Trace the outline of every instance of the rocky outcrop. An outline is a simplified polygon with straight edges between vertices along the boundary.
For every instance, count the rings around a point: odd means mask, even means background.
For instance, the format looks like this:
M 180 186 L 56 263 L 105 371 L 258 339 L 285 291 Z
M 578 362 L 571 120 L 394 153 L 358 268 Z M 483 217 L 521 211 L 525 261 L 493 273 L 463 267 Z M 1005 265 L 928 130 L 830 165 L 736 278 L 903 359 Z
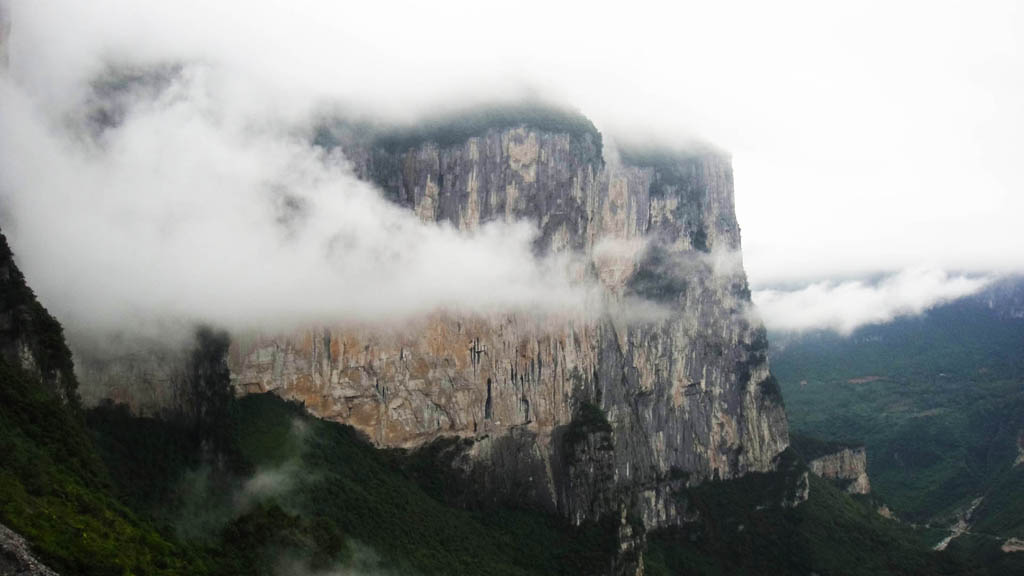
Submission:
M 27 542 L 20 536 L 0 523 L 0 575 L 7 576 L 58 576 L 57 574 L 34 557 Z
M 1024 552 L 1024 540 L 1012 537 L 1005 540 L 1001 546 L 1001 550 L 1006 553 Z
M 270 391 L 303 402 L 313 414 L 353 425 L 379 446 L 412 448 L 449 435 L 472 439 L 471 461 L 495 478 L 522 478 L 529 486 L 508 487 L 578 522 L 618 512 L 620 501 L 635 501 L 645 527 L 673 524 L 683 513 L 672 494 L 679 485 L 767 470 L 788 442 L 787 424 L 777 385 L 769 373 L 765 330 L 748 315 L 749 295 L 739 255 L 740 238 L 733 205 L 733 181 L 729 157 L 711 151 L 692 154 L 624 154 L 622 163 L 606 162 L 597 131 L 548 129 L 525 124 L 484 129 L 463 138 L 422 137 L 384 142 L 340 127 L 318 136 L 318 142 L 349 159 L 357 176 L 379 185 L 387 197 L 430 222 L 446 222 L 461 230 L 472 230 L 492 220 L 527 220 L 540 230 L 534 248 L 538 254 L 571 253 L 584 259 L 583 280 L 601 285 L 609 308 L 592 314 L 541 317 L 525 314 L 467 316 L 441 312 L 397 330 L 368 326 L 325 326 L 288 334 L 248 334 L 235 336 L 228 361 L 239 393 Z M 574 434 L 585 405 L 600 411 L 608 426 Z M 635 299 L 658 305 L 659 317 L 638 319 L 621 310 Z
M 852 494 L 868 494 L 870 490 L 870 481 L 867 473 L 866 452 L 864 447 L 847 447 L 833 453 L 820 456 L 809 461 L 808 465 L 812 473 L 820 477 L 839 482 L 845 485 L 845 490 Z
M 810 493 L 810 483 L 807 471 L 803 471 L 792 485 L 793 487 L 792 491 L 787 493 L 780 504 L 786 508 L 795 508 L 809 499 Z

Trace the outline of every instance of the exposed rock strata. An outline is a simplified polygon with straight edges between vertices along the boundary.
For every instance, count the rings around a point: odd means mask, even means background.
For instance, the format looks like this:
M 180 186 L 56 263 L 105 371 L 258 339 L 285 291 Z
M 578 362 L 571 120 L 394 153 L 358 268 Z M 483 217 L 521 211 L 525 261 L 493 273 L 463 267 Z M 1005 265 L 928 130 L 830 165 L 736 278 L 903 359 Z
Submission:
M 398 328 L 367 325 L 327 325 L 291 332 L 234 334 L 228 360 L 238 393 L 268 392 L 303 402 L 312 414 L 354 426 L 378 446 L 416 448 L 448 437 L 462 439 L 450 446 L 449 463 L 485 497 L 538 506 L 579 522 L 626 513 L 640 530 L 679 523 L 688 513 L 680 493 L 688 485 L 770 469 L 788 443 L 787 423 L 778 387 L 768 369 L 766 331 L 749 313 L 750 299 L 740 257 L 740 235 L 733 204 L 733 177 L 729 158 L 718 153 L 623 155 L 624 161 L 606 162 L 598 132 L 578 129 L 537 128 L 527 124 L 485 128 L 459 138 L 422 138 L 385 144 L 357 130 L 337 130 L 316 141 L 349 161 L 356 175 L 379 186 L 387 198 L 423 219 L 470 232 L 491 221 L 527 221 L 537 226 L 536 254 L 569 254 L 579 265 L 579 280 L 601 287 L 603 309 L 558 314 L 496 313 L 486 316 L 441 311 Z M 91 398 L 104 389 L 143 412 L 158 412 L 171 398 L 181 353 L 149 351 L 115 362 L 79 357 L 79 373 Z M 648 303 L 642 315 L 632 313 L 636 301 Z
M 47 567 L 32 554 L 29 545 L 23 538 L 0 523 L 0 575 L 9 576 L 58 576 L 56 572 Z
M 856 447 L 854 448 L 844 448 L 834 453 L 821 456 L 811 460 L 808 464 L 811 472 L 823 478 L 841 482 L 846 484 L 845 488 L 848 493 L 855 494 L 866 494 L 870 492 L 870 481 L 867 473 L 866 452 L 864 447 Z
M 236 335 L 228 360 L 239 392 L 273 392 L 303 402 L 313 414 L 353 425 L 380 446 L 415 447 L 444 436 L 472 437 L 471 461 L 490 470 L 491 477 L 518 479 L 527 485 L 508 486 L 577 521 L 617 512 L 625 496 L 635 499 L 646 527 L 676 523 L 681 514 L 674 486 L 768 469 L 788 442 L 787 425 L 778 389 L 768 370 L 764 329 L 748 318 L 749 294 L 739 257 L 740 238 L 733 205 L 732 173 L 729 158 L 711 152 L 648 164 L 606 164 L 598 140 L 590 134 L 552 132 L 523 126 L 493 130 L 447 146 L 425 141 L 395 150 L 349 136 L 337 142 L 358 176 L 380 185 L 387 197 L 430 222 L 447 222 L 460 230 L 472 230 L 491 220 L 526 220 L 538 226 L 537 253 L 573 252 L 587 261 L 586 278 L 600 283 L 613 303 L 630 296 L 660 303 L 669 313 L 654 321 L 630 322 L 611 314 L 538 318 L 524 313 L 483 317 L 440 313 L 399 330 L 354 326 L 326 326 L 288 334 Z M 599 408 L 609 425 L 567 448 L 561 441 L 586 402 Z

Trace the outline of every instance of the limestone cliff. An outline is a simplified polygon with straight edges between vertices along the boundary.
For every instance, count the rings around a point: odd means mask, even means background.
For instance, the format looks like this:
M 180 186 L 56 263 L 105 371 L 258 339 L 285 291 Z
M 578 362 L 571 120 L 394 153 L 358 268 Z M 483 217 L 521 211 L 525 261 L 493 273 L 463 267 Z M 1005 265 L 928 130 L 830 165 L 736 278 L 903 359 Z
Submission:
M 847 492 L 853 494 L 866 494 L 870 492 L 870 481 L 867 473 L 866 454 L 865 447 L 847 447 L 830 454 L 826 454 L 810 460 L 808 464 L 811 472 L 821 477 L 843 483 Z
M 658 303 L 666 314 L 642 321 L 612 313 L 555 318 L 521 314 L 466 316 L 441 312 L 397 330 L 368 326 L 321 326 L 287 335 L 235 334 L 228 362 L 239 393 L 273 391 L 304 403 L 313 414 L 353 425 L 380 446 L 415 447 L 449 435 L 470 439 L 462 463 L 484 482 L 578 521 L 623 513 L 624 502 L 647 528 L 675 523 L 684 512 L 674 494 L 685 484 L 767 470 L 788 443 L 787 423 L 778 387 L 768 370 L 766 331 L 748 315 L 749 293 L 739 256 L 740 235 L 733 204 L 733 179 L 729 157 L 712 151 L 689 154 L 623 154 L 621 162 L 604 158 L 600 136 L 586 121 L 564 128 L 541 122 L 510 123 L 465 131 L 385 139 L 338 124 L 322 131 L 316 142 L 348 159 L 358 177 L 377 184 L 388 198 L 431 222 L 446 222 L 464 231 L 494 220 L 527 220 L 538 228 L 537 254 L 571 252 L 585 258 L 584 280 L 599 283 L 612 303 L 632 298 Z

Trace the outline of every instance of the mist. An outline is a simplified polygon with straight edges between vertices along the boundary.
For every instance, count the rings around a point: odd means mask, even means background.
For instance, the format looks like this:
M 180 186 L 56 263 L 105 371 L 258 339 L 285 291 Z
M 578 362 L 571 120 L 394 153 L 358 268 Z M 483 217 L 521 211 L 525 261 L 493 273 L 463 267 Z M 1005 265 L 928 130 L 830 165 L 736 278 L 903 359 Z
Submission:
M 274 325 L 281 322 L 399 319 L 441 308 L 478 312 L 526 309 L 544 312 L 577 308 L 582 304 L 583 288 L 572 283 L 573 262 L 565 257 L 536 258 L 530 250 L 537 231 L 527 223 L 490 223 L 473 232 L 460 232 L 447 225 L 421 222 L 413 213 L 383 199 L 379 191 L 354 177 L 344 158 L 314 147 L 281 119 L 248 116 L 218 82 L 228 72 L 208 64 L 182 64 L 163 88 L 125 97 L 99 114 L 113 124 L 96 127 L 88 100 L 54 115 L 40 109 L 21 85 L 2 82 L 0 170 L 4 197 L 4 228 L 12 235 L 31 282 L 71 327 L 113 328 L 153 316 L 208 321 L 235 328 Z
M 743 229 L 744 261 L 753 288 L 825 278 L 869 277 L 886 270 L 965 270 L 975 276 L 1024 270 L 1024 235 L 1017 233 L 1016 215 L 1024 211 L 1024 173 L 1015 155 L 1024 145 L 1023 19 L 1014 1 L 975 5 L 941 2 L 826 7 L 814 2 L 635 4 L 623 9 L 526 2 L 513 11 L 465 2 L 430 5 L 389 1 L 356 7 L 306 1 L 239 3 L 3 0 L 5 20 L 12 23 L 2 53 L 9 63 L 0 80 L 0 221 L 32 285 L 72 332 L 83 327 L 102 329 L 203 320 L 234 328 L 283 322 L 402 319 L 441 307 L 478 312 L 524 309 L 545 313 L 578 309 L 590 297 L 571 258 L 536 258 L 529 249 L 535 231 L 525 224 L 492 224 L 470 234 L 427 223 L 382 200 L 378 190 L 355 179 L 345 160 L 309 146 L 310 122 L 329 112 L 397 124 L 480 104 L 535 99 L 575 106 L 594 120 L 611 144 L 615 139 L 680 147 L 704 140 L 730 152 L 734 158 L 737 213 Z M 159 79 L 125 92 L 103 92 L 104 78 L 155 70 Z M 891 306 L 856 312 L 866 318 L 891 316 Z M 903 31 L 918 30 L 910 44 Z
M 840 282 L 817 282 L 805 287 L 793 289 L 771 289 L 755 291 L 752 296 L 758 312 L 769 330 L 784 332 L 797 332 L 825 329 L 848 335 L 862 325 L 885 323 L 899 316 L 917 315 L 938 305 L 976 293 L 991 282 L 993 278 L 956 275 L 933 269 L 912 269 L 884 277 L 874 282 L 855 280 Z

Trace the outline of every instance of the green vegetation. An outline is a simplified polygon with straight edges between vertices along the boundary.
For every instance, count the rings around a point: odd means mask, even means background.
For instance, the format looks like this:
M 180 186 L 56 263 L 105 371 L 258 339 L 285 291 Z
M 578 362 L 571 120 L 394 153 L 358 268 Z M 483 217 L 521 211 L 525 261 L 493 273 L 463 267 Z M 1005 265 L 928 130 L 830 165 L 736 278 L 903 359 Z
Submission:
M 921 317 L 899 319 L 889 324 L 862 328 L 847 338 L 827 333 L 772 336 L 778 350 L 773 355 L 773 370 L 782 383 L 792 430 L 798 435 L 866 445 L 873 492 L 903 520 L 944 525 L 979 496 L 986 497 L 974 514 L 973 529 L 996 535 L 1024 537 L 1024 476 L 1021 468 L 1013 468 L 1024 409 L 1024 322 L 998 313 L 979 299 L 963 301 L 938 308 Z
M 37 300 L 15 264 L 5 238 L 0 233 L 0 318 L 5 329 L 0 330 L 0 347 L 4 353 L 0 360 L 0 521 L 25 537 L 56 571 L 68 574 L 177 574 L 204 571 L 200 559 L 177 546 L 118 502 L 111 494 L 108 472 L 97 454 L 78 405 L 71 354 L 64 342 L 61 326 Z M 20 348 L 24 344 L 34 360 L 28 368 L 20 367 Z M 12 364 L 11 356 L 18 357 L 19 365 Z
M 971 527 L 972 532 L 981 534 L 1013 535 L 1019 538 L 1024 538 L 1024 492 L 1024 466 L 1018 466 L 999 476 L 989 486 L 985 498 L 973 514 L 974 520 Z
M 452 507 L 422 488 L 408 470 L 418 455 L 376 450 L 352 428 L 312 418 L 302 408 L 271 395 L 250 396 L 238 401 L 231 395 L 223 359 L 228 344 L 225 335 L 201 328 L 179 391 L 179 414 L 161 420 L 133 416 L 123 407 L 106 404 L 84 413 L 75 401 L 75 381 L 59 324 L 37 303 L 7 252 L 0 289 L 10 329 L 0 335 L 0 345 L 28 342 L 41 374 L 31 373 L 0 359 L 0 521 L 25 537 L 42 560 L 64 574 L 271 574 L 338 569 L 391 570 L 397 573 L 517 575 L 599 573 L 607 566 L 614 546 L 615 526 L 608 523 L 573 528 L 560 518 L 534 511 L 498 507 L 475 510 Z
M 534 511 L 495 507 L 475 510 L 451 506 L 422 488 L 409 471 L 420 455 L 376 450 L 350 427 L 313 418 L 300 406 L 270 395 L 233 398 L 223 360 L 228 342 L 223 334 L 201 328 L 179 391 L 179 413 L 161 420 L 133 416 L 123 407 L 106 404 L 84 413 L 75 400 L 75 380 L 60 326 L 33 297 L 4 243 L 0 252 L 0 312 L 9 320 L 0 340 L 5 350 L 0 363 L 0 521 L 25 537 L 42 560 L 64 574 L 275 574 L 338 569 L 391 570 L 397 573 L 518 575 L 600 573 L 606 569 L 614 550 L 615 522 L 573 527 L 558 517 Z M 40 373 L 29 373 L 2 358 L 20 343 L 28 343 Z
M 372 141 L 374 145 L 392 152 L 400 152 L 430 142 L 442 147 L 458 145 L 473 137 L 484 135 L 487 131 L 526 126 L 543 131 L 565 133 L 584 140 L 588 140 L 596 147 L 597 157 L 601 154 L 602 136 L 590 120 L 577 111 L 536 102 L 525 102 L 513 104 L 482 106 L 426 119 L 408 126 L 382 126 L 356 122 L 346 126 L 348 130 Z M 323 126 L 316 133 L 314 141 L 317 145 L 327 148 L 337 146 L 338 142 L 329 126 Z
M 245 473 L 211 464 L 197 447 L 192 428 L 184 422 L 134 417 L 122 407 L 107 405 L 89 411 L 85 421 L 28 375 L 3 365 L 0 410 L 4 454 L 13 454 L 0 463 L 0 520 L 27 536 L 46 561 L 69 574 L 275 574 L 286 565 L 316 571 L 343 566 L 418 574 L 561 574 L 604 573 L 615 544 L 615 521 L 575 528 L 556 517 L 529 510 L 451 507 L 435 494 L 444 477 L 435 468 L 433 490 L 408 462 L 417 458 L 435 462 L 434 456 L 373 449 L 353 428 L 309 417 L 302 408 L 271 395 L 248 396 L 236 402 L 230 427 Z M 802 468 L 788 456 L 780 474 L 754 474 L 736 481 L 704 483 L 685 494 L 701 520 L 650 537 L 649 574 L 817 571 L 821 573 L 961 574 L 955 556 L 931 554 L 921 545 L 926 535 L 880 517 L 864 500 L 854 500 L 825 483 L 812 479 L 811 500 L 795 509 L 779 507 Z M 582 405 L 576 420 L 580 432 L 608 431 L 610 424 L 597 406 Z M 442 451 L 461 442 L 453 439 L 429 448 Z
M 821 440 L 821 439 L 796 433 L 790 434 L 790 445 L 801 458 L 808 462 L 822 456 L 832 454 L 847 448 L 853 448 L 857 446 L 856 444 L 831 440 Z
M 920 316 L 900 318 L 886 324 L 862 327 L 847 337 L 825 331 L 799 335 L 772 334 L 772 343 L 779 365 L 786 370 L 786 382 L 795 377 L 822 382 L 836 382 L 871 375 L 905 379 L 932 380 L 942 374 L 945 379 L 980 380 L 1018 380 L 1024 372 L 1024 322 L 1018 319 L 1002 317 L 983 302 L 961 301 L 933 309 Z
M 716 575 L 721 574 L 836 574 L 847 575 L 906 574 L 936 575 L 943 574 L 989 574 L 983 570 L 971 571 L 949 556 L 928 551 L 925 532 L 882 517 L 863 500 L 852 498 L 826 481 L 810 476 L 810 498 L 795 509 L 764 500 L 766 494 L 778 494 L 779 482 L 772 474 L 754 474 L 737 480 L 707 484 L 689 492 L 690 503 L 700 514 L 699 520 L 679 528 L 659 532 L 649 537 L 646 574 L 657 576 L 676 574 Z
M 0 343 L 6 348 L 17 342 L 25 344 L 34 358 L 41 376 L 47 385 L 54 386 L 61 395 L 71 403 L 77 403 L 77 385 L 71 353 L 64 341 L 62 325 L 37 301 L 34 293 L 26 283 L 22 274 L 15 264 L 5 236 L 0 232 L 0 316 L 4 321 L 0 333 Z M 4 350 L 11 362 L 11 350 Z
M 584 442 L 589 435 L 596 434 L 604 434 L 607 438 L 607 449 L 611 451 L 610 436 L 612 428 L 603 410 L 595 404 L 588 402 L 582 402 L 577 409 L 576 413 L 565 430 L 562 441 L 565 446 L 570 448 L 567 453 L 571 454 L 574 447 Z
M 418 485 L 399 464 L 403 454 L 374 449 L 351 428 L 311 418 L 302 408 L 271 395 L 246 397 L 238 402 L 234 424 L 239 454 L 252 474 L 243 476 L 205 463 L 187 424 L 131 416 L 123 407 L 105 405 L 88 412 L 88 425 L 46 395 L 37 383 L 3 366 L 3 450 L 13 455 L 0 464 L 0 519 L 30 539 L 45 560 L 70 573 L 97 574 L 148 573 L 273 574 L 284 557 L 313 570 L 361 563 L 402 573 L 437 574 L 570 574 L 599 572 L 606 566 L 614 541 L 614 525 L 592 525 L 574 529 L 559 518 L 532 511 L 508 509 L 469 510 L 447 506 Z M 98 461 L 94 444 L 104 461 Z
M 177 546 L 123 506 L 111 495 L 105 468 L 97 457 L 80 414 L 29 374 L 0 360 L 0 464 L 0 521 L 24 536 L 56 571 L 69 574 L 175 574 L 204 572 L 204 566 L 200 559 Z
M 271 395 L 247 396 L 238 402 L 237 435 L 242 456 L 256 475 L 237 482 L 219 482 L 219 488 L 206 492 L 202 506 L 186 504 L 196 491 L 186 483 L 196 478 L 185 473 L 190 460 L 174 447 L 185 445 L 180 440 L 168 442 L 160 459 L 178 463 L 156 473 L 148 466 L 117 466 L 126 473 L 118 477 L 119 491 L 148 511 L 163 501 L 165 507 L 192 515 L 199 509 L 214 510 L 221 516 L 221 534 L 212 540 L 218 556 L 223 557 L 219 573 L 256 573 L 267 568 L 262 553 L 272 549 L 274 555 L 301 558 L 323 568 L 352 559 L 352 549 L 373 549 L 380 567 L 426 574 L 572 574 L 595 569 L 608 561 L 609 530 L 598 525 L 574 529 L 557 518 L 529 511 L 503 509 L 474 511 L 450 507 L 424 490 L 399 466 L 400 453 L 377 450 L 360 437 L 353 428 L 309 417 L 301 407 Z M 107 463 L 119 462 L 123 456 L 155 448 L 136 431 L 164 425 L 156 421 L 129 417 L 108 407 L 103 419 L 94 414 L 103 447 L 117 446 L 115 453 L 107 452 Z M 172 526 L 191 520 L 175 517 L 160 509 L 162 520 Z M 156 435 L 163 438 L 185 437 L 168 425 Z M 150 498 L 133 493 L 147 481 L 154 489 Z M 174 477 L 177 468 L 179 481 L 172 486 L 160 478 Z M 238 494 L 250 494 L 251 502 L 239 505 Z M 220 493 L 236 491 L 226 504 Z M 264 483 L 263 489 L 254 491 L 252 486 Z
M 869 473 L 874 491 L 902 518 L 913 521 L 948 520 L 948 516 L 988 490 L 999 476 L 1009 471 L 1016 454 L 1016 426 L 1020 426 L 1020 414 L 1024 413 L 1024 391 L 1019 381 L 965 381 L 936 377 L 925 380 L 911 379 L 885 379 L 858 383 L 807 379 L 805 385 L 795 384 L 788 363 L 778 361 L 772 367 L 783 380 L 788 414 L 794 431 L 832 440 L 864 444 L 867 448 Z M 864 370 L 850 374 L 851 378 L 873 373 Z
M 1024 553 L 1019 552 L 1011 553 L 1006 553 L 1001 550 L 1001 542 L 987 535 L 972 534 L 963 535 L 953 540 L 949 545 L 946 552 L 951 559 L 968 566 L 984 566 L 990 575 L 1017 575 L 1024 574 Z
M 255 428 L 277 427 L 280 431 L 301 421 L 306 433 L 301 459 L 302 475 L 319 479 L 302 485 L 300 500 L 293 502 L 307 517 L 331 526 L 373 548 L 387 565 L 411 568 L 422 574 L 462 573 L 467 574 L 572 574 L 591 571 L 608 561 L 607 539 L 598 526 L 575 530 L 556 518 L 532 512 L 509 510 L 482 510 L 477 512 L 449 507 L 428 494 L 393 464 L 394 453 L 379 452 L 359 437 L 353 428 L 312 419 L 298 406 L 268 395 L 247 397 L 241 401 L 243 452 L 255 461 L 262 454 L 282 454 L 274 442 L 253 442 Z
M 358 573 L 519 575 L 607 573 L 617 546 L 618 517 L 576 527 L 557 516 L 501 504 L 453 506 L 451 469 L 437 464 L 456 457 L 463 440 L 441 440 L 417 452 L 375 449 L 351 427 L 312 418 L 301 406 L 268 394 L 237 399 L 225 393 L 224 336 L 201 329 L 185 378 L 181 414 L 162 420 L 133 416 L 123 407 L 106 404 L 84 413 L 75 400 L 74 380 L 59 324 L 37 303 L 7 253 L 7 275 L 0 274 L 0 289 L 9 299 L 0 313 L 17 317 L 14 330 L 0 335 L 0 344 L 28 342 L 37 359 L 38 375 L 0 358 L 0 522 L 25 536 L 41 559 L 63 574 L 271 575 L 354 571 Z M 955 540 L 948 553 L 931 553 L 925 545 L 938 539 L 934 530 L 915 529 L 879 516 L 868 499 L 854 499 L 824 481 L 810 478 L 810 500 L 795 508 L 780 505 L 795 500 L 805 468 L 791 449 L 782 455 L 778 472 L 704 483 L 681 494 L 697 517 L 683 526 L 649 536 L 648 574 L 799 573 L 840 574 L 1004 574 L 1022 571 L 1020 557 L 1002 554 L 993 536 L 979 533 Z M 928 450 L 946 440 L 939 435 L 964 428 L 968 441 L 986 439 L 988 451 L 967 453 L 972 469 L 1001 470 L 978 514 L 977 528 L 1002 533 L 1021 529 L 1020 471 L 1005 473 L 1008 451 L 1003 440 L 1013 433 L 1022 404 L 1002 380 L 969 388 L 988 394 L 936 435 L 911 427 L 925 448 L 902 456 L 915 463 L 944 462 Z M 583 403 L 562 438 L 570 446 L 594 434 L 608 435 L 613 429 L 599 406 Z M 764 353 L 766 339 L 760 333 L 746 350 L 751 357 Z M 685 471 L 672 470 L 672 477 L 685 480 Z

